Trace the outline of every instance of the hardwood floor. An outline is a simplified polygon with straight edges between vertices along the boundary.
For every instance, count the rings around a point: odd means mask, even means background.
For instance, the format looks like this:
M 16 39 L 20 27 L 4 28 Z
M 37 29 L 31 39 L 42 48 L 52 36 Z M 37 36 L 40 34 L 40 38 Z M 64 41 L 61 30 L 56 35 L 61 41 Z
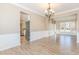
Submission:
M 26 38 L 24 37 L 26 36 L 20 36 L 21 40 L 19 41 L 21 41 L 21 45 L 27 44 L 28 42 Z
M 18 46 L 14 48 L 9 49 L 4 51 L 0 51 L 0 54 L 3 55 L 74 55 L 72 54 L 77 55 L 79 54 L 79 46 L 78 45 L 76 36 L 66 35 L 56 35 L 55 37 L 53 36 L 54 37 L 40 39 L 36 41 L 21 45 L 22 46 Z

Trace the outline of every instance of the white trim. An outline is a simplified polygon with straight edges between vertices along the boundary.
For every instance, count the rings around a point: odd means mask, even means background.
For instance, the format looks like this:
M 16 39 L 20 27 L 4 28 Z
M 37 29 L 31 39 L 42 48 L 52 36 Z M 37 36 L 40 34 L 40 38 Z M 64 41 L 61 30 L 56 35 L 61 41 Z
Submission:
M 28 8 L 25 7 L 19 4 L 15 3 L 12 4 L 14 5 L 24 9 L 34 13 L 42 16 L 45 17 L 45 15 L 44 14 L 32 9 Z M 73 9 L 68 10 L 61 12 L 55 13 L 55 15 L 59 15 L 71 12 L 75 12 L 75 11 L 79 10 L 79 8 L 75 8 Z
M 25 7 L 19 4 L 15 3 L 12 4 L 16 6 L 17 6 L 23 9 L 31 12 L 39 15 L 44 16 L 43 14 L 35 10 L 31 9 L 27 7 Z
M 19 44 L 20 46 L 20 35 L 18 33 L 15 33 L 11 34 L 4 34 L 0 35 L 0 51 L 14 47 L 18 46 Z
M 79 43 L 79 32 L 77 32 L 77 43 Z
M 33 41 L 41 39 L 45 37 L 53 36 L 54 35 L 54 31 L 36 31 L 34 32 L 30 32 L 30 41 Z
M 79 9 L 79 8 L 74 8 L 76 9 L 67 10 L 62 12 L 56 13 L 57 15 L 62 14 L 68 13 L 71 12 L 78 11 Z
M 59 33 L 52 31 L 54 30 L 50 30 L 48 31 L 40 31 L 30 32 L 30 41 L 35 41 L 46 37 L 55 36 L 57 34 L 65 34 L 72 35 L 77 35 L 78 38 L 78 33 L 76 34 L 76 32 L 72 33 Z

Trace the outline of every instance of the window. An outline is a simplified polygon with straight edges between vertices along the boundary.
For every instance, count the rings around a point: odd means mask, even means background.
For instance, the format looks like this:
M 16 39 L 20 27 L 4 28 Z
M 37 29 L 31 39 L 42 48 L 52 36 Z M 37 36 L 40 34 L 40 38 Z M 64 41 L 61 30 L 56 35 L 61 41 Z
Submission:
M 61 22 L 60 25 L 60 31 L 63 32 L 71 32 L 74 28 L 75 30 L 75 21 L 70 21 L 72 22 Z

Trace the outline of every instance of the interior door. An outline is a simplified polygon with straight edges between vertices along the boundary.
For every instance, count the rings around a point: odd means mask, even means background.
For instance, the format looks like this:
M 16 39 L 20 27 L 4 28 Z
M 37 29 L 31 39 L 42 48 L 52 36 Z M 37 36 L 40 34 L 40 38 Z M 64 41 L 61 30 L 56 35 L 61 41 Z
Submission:
M 29 41 L 30 39 L 30 21 L 26 21 L 26 35 L 25 35 L 27 40 Z

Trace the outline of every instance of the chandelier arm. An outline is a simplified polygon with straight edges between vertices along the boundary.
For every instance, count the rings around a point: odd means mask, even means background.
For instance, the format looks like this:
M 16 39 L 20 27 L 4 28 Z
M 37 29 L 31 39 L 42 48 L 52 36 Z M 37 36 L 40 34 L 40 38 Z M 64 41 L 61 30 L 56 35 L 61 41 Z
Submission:
M 50 3 L 48 3 L 48 9 L 46 11 L 46 15 L 48 18 L 49 22 L 53 22 L 52 23 L 54 22 L 54 18 L 52 20 L 52 17 L 54 17 L 54 10 L 53 11 L 50 5 Z M 53 6 L 52 5 L 52 7 L 53 7 Z

